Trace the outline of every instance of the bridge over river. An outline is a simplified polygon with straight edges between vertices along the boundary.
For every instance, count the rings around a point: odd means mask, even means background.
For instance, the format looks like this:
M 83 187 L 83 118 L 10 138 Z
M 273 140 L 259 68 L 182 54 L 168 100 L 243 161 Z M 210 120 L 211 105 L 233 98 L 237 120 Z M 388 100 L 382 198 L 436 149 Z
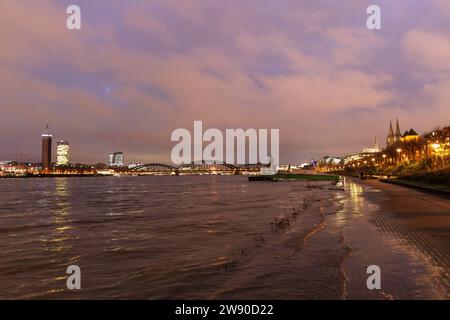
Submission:
M 159 163 L 151 163 L 140 165 L 128 170 L 130 174 L 139 175 L 216 175 L 229 175 L 252 174 L 260 173 L 261 168 L 270 166 L 270 164 L 260 164 L 262 163 L 236 165 L 228 164 L 224 162 L 206 161 L 202 161 L 200 162 L 194 162 L 177 166 Z

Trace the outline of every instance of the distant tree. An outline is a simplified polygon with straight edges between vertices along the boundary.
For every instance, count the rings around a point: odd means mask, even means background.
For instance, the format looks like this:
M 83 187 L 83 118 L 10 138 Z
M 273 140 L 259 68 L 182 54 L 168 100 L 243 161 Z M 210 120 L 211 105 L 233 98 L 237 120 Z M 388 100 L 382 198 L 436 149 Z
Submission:
M 418 138 L 420 139 L 411 140 L 403 143 L 403 149 L 405 152 L 408 158 L 413 160 L 417 160 L 417 154 L 418 150 L 420 152 L 426 143 L 425 142 L 422 138 Z

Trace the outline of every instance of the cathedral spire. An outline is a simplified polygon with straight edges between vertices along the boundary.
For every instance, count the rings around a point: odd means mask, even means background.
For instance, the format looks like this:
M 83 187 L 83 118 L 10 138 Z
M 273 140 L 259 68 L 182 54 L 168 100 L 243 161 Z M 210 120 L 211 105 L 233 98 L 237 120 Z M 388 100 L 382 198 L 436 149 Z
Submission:
M 401 133 L 399 123 L 398 118 L 396 118 L 396 131 L 395 136 L 397 137 L 401 137 Z
M 391 119 L 390 124 L 389 132 L 388 136 L 393 136 L 394 135 L 393 130 L 392 120 Z

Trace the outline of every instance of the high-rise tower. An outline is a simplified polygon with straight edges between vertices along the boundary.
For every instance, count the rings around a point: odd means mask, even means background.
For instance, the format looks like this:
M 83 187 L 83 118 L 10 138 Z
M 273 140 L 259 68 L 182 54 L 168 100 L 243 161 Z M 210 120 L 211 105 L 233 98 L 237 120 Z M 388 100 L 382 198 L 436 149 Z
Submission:
M 60 166 L 67 165 L 69 162 L 69 143 L 66 141 L 61 141 L 57 142 L 57 165 Z
M 108 159 L 108 163 L 110 167 L 120 167 L 124 165 L 124 159 L 123 152 L 115 152 L 111 154 L 110 154 Z
M 44 171 L 49 171 L 51 168 L 51 164 L 52 144 L 52 136 L 53 135 L 49 134 L 49 128 L 47 124 L 46 129 L 46 133 L 41 135 L 42 141 L 42 156 L 41 160 Z

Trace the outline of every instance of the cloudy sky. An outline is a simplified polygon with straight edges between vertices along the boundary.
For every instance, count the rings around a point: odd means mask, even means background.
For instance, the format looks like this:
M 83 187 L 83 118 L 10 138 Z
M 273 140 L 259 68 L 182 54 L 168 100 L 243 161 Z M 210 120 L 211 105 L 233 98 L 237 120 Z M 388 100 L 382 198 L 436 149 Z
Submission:
M 419 133 L 450 123 L 450 1 L 446 0 L 315 0 L 181 0 L 69 0 L 1 0 L 0 6 L 0 159 L 40 160 L 40 135 L 48 123 L 55 138 L 71 141 L 72 162 L 106 162 L 107 154 L 116 150 L 124 151 L 128 162 L 170 162 L 171 132 L 177 128 L 192 128 L 194 120 L 203 120 L 204 128 L 280 128 L 280 162 L 300 162 L 325 155 L 343 155 L 359 151 L 377 136 L 383 146 L 390 119 L 398 116 L 402 129 L 415 128 Z M 382 7 L 382 31 L 369 31 L 366 27 L 366 7 L 375 3 Z M 82 10 L 82 31 L 69 31 L 66 27 L 66 6 L 78 4 Z

